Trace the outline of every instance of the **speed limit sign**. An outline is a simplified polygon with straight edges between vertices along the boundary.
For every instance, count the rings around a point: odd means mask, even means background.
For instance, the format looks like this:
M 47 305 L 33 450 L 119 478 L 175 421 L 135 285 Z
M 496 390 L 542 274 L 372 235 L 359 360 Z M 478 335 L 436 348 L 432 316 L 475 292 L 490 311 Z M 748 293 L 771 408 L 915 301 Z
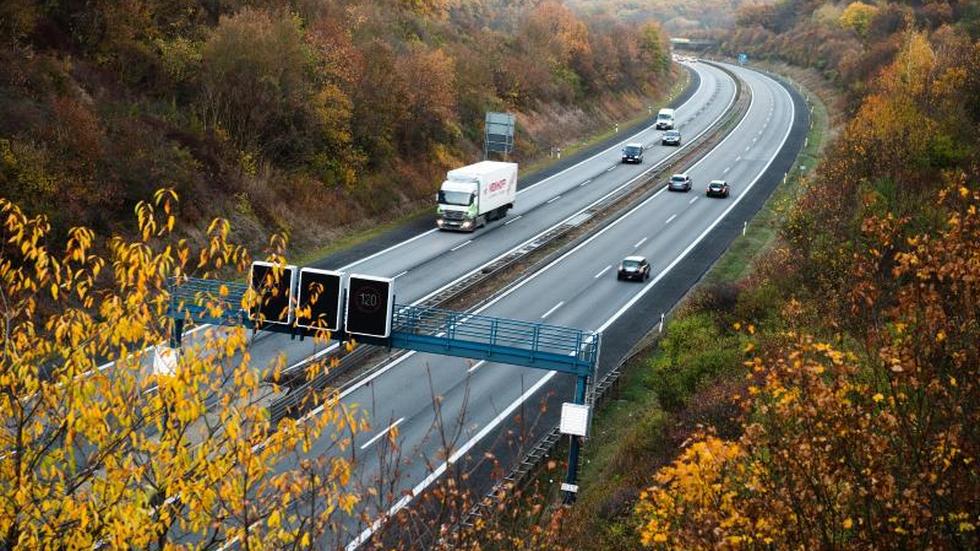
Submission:
M 349 278 L 345 318 L 346 330 L 350 334 L 382 338 L 387 338 L 390 334 L 393 305 L 393 279 L 378 277 L 352 274 Z

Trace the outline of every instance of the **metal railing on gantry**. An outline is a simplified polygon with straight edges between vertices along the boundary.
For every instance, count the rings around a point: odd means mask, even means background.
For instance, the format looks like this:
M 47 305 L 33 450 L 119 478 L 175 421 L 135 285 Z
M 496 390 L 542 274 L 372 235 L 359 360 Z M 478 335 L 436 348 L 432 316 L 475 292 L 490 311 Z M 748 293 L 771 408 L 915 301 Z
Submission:
M 598 357 L 600 337 L 597 333 L 566 327 L 521 321 L 420 306 L 396 305 L 392 323 L 391 346 L 419 351 L 558 371 L 579 375 L 591 375 Z

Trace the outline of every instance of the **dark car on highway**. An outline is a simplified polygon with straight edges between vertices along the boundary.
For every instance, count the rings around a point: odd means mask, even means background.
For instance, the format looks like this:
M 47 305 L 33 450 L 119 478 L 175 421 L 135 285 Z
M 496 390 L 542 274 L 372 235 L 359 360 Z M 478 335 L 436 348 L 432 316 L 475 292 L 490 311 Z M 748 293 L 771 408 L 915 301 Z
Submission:
M 686 192 L 692 190 L 692 179 L 686 174 L 676 174 L 672 175 L 668 183 L 668 190 L 673 191 L 682 191 Z
M 706 190 L 706 196 L 711 197 L 720 197 L 725 198 L 729 197 L 730 191 L 730 187 L 727 181 L 721 180 L 712 180 L 709 184 Z
M 681 143 L 681 133 L 677 130 L 667 130 L 662 136 L 662 145 L 666 145 L 679 146 Z
M 643 256 L 627 256 L 619 265 L 617 276 L 617 280 L 633 280 L 644 281 L 650 277 L 650 264 Z
M 642 163 L 644 149 L 642 143 L 628 143 L 622 151 L 622 163 Z

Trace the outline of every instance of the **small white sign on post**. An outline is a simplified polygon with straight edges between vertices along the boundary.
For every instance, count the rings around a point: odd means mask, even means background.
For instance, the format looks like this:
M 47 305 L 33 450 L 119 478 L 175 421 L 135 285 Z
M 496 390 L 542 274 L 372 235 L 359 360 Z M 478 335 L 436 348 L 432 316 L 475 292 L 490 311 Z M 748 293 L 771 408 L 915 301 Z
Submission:
M 560 424 L 560 433 L 584 437 L 586 436 L 589 422 L 590 410 L 589 406 L 571 403 L 566 402 L 562 404 L 562 408 Z
M 168 376 L 175 374 L 177 366 L 178 353 L 177 349 L 172 348 L 167 345 L 159 345 L 155 347 L 153 364 L 154 374 Z

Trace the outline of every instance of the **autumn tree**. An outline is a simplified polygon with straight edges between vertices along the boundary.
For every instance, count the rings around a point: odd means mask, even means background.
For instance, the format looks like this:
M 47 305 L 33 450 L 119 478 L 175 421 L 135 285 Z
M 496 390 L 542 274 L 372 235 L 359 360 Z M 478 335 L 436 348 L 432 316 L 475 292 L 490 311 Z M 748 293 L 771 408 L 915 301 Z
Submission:
M 56 252 L 48 241 L 49 224 L 43 216 L 30 217 L 6 199 L 0 199 L 3 243 L 0 265 L 0 410 L 5 421 L 0 433 L 0 541 L 5 549 L 110 547 L 160 549 L 187 544 L 210 550 L 237 539 L 246 547 L 306 546 L 324 534 L 329 516 L 336 510 L 351 511 L 358 499 L 344 490 L 351 470 L 341 451 L 362 422 L 355 412 L 332 404 L 309 419 L 271 424 L 265 405 L 276 387 L 262 382 L 275 379 L 281 364 L 257 365 L 250 361 L 245 331 L 205 328 L 187 337 L 177 356 L 167 354 L 169 283 L 193 272 L 209 278 L 223 269 L 242 269 L 250 258 L 245 250 L 229 241 L 229 223 L 216 219 L 209 229 L 207 246 L 198 251 L 170 238 L 175 225 L 176 194 L 162 189 L 151 203 L 140 203 L 136 210 L 140 235 L 134 242 L 115 237 L 103 245 L 89 228 L 72 228 L 62 251 Z M 333 449 L 320 459 L 300 461 L 298 456 L 320 435 L 337 434 Z M 194 300 L 218 316 L 224 308 L 249 306 L 224 304 L 225 286 L 212 296 L 202 295 Z M 175 359 L 166 369 L 155 369 L 155 354 Z M 270 259 L 281 261 L 282 239 L 274 239 Z M 290 505 L 300 499 L 314 500 L 318 507 L 299 510 Z M 104 256 L 96 252 L 101 245 L 109 252 Z
M 845 27 L 853 30 L 863 37 L 865 35 L 872 21 L 878 12 L 878 7 L 858 1 L 848 5 L 841 14 L 839 20 L 840 24 Z
M 796 548 L 973 548 L 977 546 L 978 440 L 974 427 L 980 419 L 976 372 L 980 361 L 980 304 L 976 300 L 980 278 L 980 220 L 976 173 L 970 157 L 978 142 L 967 130 L 977 124 L 964 100 L 971 85 L 962 75 L 976 63 L 976 48 L 953 30 L 933 33 L 907 32 L 894 62 L 885 68 L 842 135 L 848 139 L 835 145 L 782 227 L 785 243 L 769 280 L 784 296 L 765 337 L 746 336 L 746 387 L 740 437 L 725 440 L 708 432 L 696 435 L 674 463 L 658 472 L 636 509 L 643 544 L 660 548 L 755 547 Z

